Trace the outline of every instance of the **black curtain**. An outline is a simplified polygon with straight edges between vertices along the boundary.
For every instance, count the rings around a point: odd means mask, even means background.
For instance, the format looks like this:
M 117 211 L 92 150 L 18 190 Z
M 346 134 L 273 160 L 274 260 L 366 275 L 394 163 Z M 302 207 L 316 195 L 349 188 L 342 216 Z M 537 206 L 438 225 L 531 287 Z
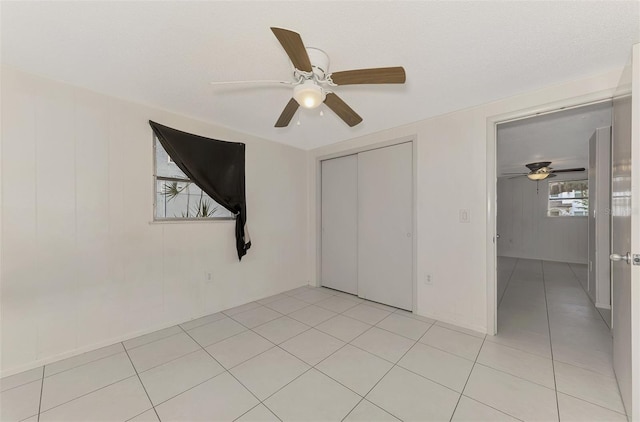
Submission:
M 218 203 L 230 211 L 236 214 L 236 247 L 239 259 L 246 254 L 251 245 L 246 225 L 245 170 L 245 144 L 212 139 L 184 132 L 150 121 L 150 125 L 167 153 L 180 169 L 201 189 Z

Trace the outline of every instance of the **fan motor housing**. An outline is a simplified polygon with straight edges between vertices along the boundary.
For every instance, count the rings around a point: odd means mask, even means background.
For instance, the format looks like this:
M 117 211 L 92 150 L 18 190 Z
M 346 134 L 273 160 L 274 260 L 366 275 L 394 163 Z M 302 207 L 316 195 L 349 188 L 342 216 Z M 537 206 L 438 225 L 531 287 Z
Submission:
M 311 47 L 307 47 L 306 50 L 310 60 L 312 67 L 312 73 L 316 76 L 318 80 L 324 80 L 327 74 L 329 69 L 329 58 L 326 52 L 320 49 Z

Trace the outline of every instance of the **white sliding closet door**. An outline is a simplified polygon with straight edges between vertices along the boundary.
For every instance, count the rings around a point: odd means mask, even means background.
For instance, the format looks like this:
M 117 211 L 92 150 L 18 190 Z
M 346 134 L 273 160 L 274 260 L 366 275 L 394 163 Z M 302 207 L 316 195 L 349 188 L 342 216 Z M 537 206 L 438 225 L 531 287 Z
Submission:
M 406 143 L 358 153 L 358 295 L 364 298 L 412 311 L 413 299 L 413 283 L 412 279 L 413 257 L 413 228 L 412 143 Z
M 358 226 L 357 219 L 358 185 L 357 181 L 358 173 L 358 159 L 356 155 L 353 155 L 322 161 L 321 166 L 321 225 L 322 229 L 321 244 L 321 285 L 353 294 L 358 294 L 358 282 L 357 255 L 358 245 L 357 230 Z

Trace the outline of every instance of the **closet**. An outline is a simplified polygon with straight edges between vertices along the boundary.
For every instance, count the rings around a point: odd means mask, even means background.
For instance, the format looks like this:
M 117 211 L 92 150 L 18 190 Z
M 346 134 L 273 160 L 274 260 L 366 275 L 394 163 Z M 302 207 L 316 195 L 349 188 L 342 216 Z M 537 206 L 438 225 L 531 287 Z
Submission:
M 412 142 L 364 151 L 356 154 L 321 161 L 321 285 L 356 295 L 362 298 L 409 310 L 413 308 L 413 173 Z

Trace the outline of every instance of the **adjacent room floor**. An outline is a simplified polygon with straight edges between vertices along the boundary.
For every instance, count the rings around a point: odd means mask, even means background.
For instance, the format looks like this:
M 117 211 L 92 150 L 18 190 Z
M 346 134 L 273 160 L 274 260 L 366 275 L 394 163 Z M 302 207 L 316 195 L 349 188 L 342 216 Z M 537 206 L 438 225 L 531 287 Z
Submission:
M 1 380 L 1 420 L 54 421 L 93 420 L 174 421 L 259 421 L 276 420 L 353 421 L 433 420 L 437 421 L 504 420 L 593 420 L 626 421 L 611 366 L 611 339 L 607 327 L 578 284 L 575 274 L 567 264 L 508 259 L 500 259 L 499 296 L 499 336 L 488 336 L 327 289 L 303 287 L 9 377 Z

